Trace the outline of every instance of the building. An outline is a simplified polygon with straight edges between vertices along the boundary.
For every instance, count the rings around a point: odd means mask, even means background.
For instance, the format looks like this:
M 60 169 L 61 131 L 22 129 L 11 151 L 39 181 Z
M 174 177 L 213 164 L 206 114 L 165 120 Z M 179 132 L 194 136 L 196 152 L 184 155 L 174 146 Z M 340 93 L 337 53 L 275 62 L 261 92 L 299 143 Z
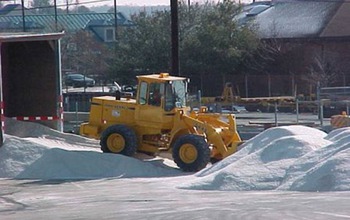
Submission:
M 123 14 L 119 12 L 117 14 L 117 25 L 115 22 L 115 13 L 95 13 L 63 14 L 61 13 L 56 16 L 54 14 L 40 15 L 32 13 L 29 9 L 24 9 L 24 18 L 22 15 L 22 9 L 21 5 L 15 4 L 9 4 L 0 10 L 0 32 L 23 32 L 48 33 L 59 32 L 63 30 L 67 33 L 73 33 L 82 30 L 90 31 L 95 35 L 97 39 L 103 42 L 110 42 L 115 41 L 115 27 L 119 28 L 132 26 L 132 22 Z
M 321 86 L 344 86 L 349 85 L 350 81 L 348 74 L 350 71 L 350 28 L 348 24 L 350 23 L 350 4 L 345 1 L 279 0 L 270 2 L 256 3 L 249 6 L 245 12 L 238 17 L 240 24 L 250 25 L 255 28 L 261 40 L 269 44 L 276 53 L 271 60 L 262 65 L 262 68 L 241 73 L 241 77 L 235 79 L 235 84 L 239 84 L 240 90 L 243 96 L 259 96 L 292 95 L 299 93 L 307 94 L 311 93 L 315 93 L 317 83 Z

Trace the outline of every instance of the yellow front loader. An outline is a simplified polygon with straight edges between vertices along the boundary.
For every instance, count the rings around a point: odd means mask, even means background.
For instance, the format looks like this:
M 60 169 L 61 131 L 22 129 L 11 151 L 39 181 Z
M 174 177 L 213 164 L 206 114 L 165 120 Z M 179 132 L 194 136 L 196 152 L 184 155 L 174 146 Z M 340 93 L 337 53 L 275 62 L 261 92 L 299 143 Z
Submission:
M 107 96 L 92 98 L 89 122 L 82 124 L 80 128 L 80 134 L 86 136 L 100 139 L 101 151 L 108 153 L 116 153 L 130 156 L 134 155 L 137 151 L 154 154 L 161 151 L 171 151 L 174 161 L 182 170 L 192 172 L 197 171 L 203 168 L 211 161 L 218 161 L 232 154 L 237 151 L 237 146 L 242 143 L 241 139 L 236 129 L 236 123 L 235 116 L 231 114 L 226 114 L 208 113 L 206 107 L 202 107 L 197 111 L 190 111 L 190 107 L 186 107 L 187 87 L 188 80 L 186 78 L 171 76 L 166 73 L 143 75 L 138 76 L 138 88 L 136 99 Z

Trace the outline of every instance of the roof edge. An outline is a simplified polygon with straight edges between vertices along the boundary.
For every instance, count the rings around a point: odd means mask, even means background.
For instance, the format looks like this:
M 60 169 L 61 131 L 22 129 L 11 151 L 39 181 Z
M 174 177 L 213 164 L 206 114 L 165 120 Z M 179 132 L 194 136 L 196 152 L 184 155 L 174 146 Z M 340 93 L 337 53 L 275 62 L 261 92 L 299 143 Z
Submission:
M 51 40 L 57 40 L 61 38 L 65 35 L 65 32 L 63 30 L 62 32 L 56 33 L 46 33 L 42 34 L 34 33 L 27 33 L 23 32 L 19 33 L 11 33 L 3 34 L 5 35 L 0 34 L 0 42 L 11 42 L 28 41 L 32 41 Z

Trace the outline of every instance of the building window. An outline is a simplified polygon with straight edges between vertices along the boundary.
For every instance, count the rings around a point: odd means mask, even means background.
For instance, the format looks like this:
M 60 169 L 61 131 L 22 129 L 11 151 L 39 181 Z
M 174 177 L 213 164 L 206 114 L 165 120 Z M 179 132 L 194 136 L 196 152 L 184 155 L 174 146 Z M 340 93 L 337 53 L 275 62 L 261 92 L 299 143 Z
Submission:
M 105 40 L 106 42 L 110 42 L 115 41 L 115 33 L 114 29 L 110 28 L 108 29 L 106 29 L 105 32 Z

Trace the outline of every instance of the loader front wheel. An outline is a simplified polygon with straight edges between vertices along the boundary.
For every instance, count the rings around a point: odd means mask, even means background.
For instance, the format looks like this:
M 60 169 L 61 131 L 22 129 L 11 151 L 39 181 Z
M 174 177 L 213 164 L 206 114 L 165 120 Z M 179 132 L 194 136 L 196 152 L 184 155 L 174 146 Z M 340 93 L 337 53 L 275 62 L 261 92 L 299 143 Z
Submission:
M 131 156 L 134 155 L 137 149 L 137 140 L 135 132 L 130 128 L 124 125 L 115 125 L 108 127 L 102 134 L 100 140 L 101 150 L 106 153 L 113 153 L 122 154 L 127 156 Z
M 178 166 L 181 170 L 188 172 L 194 172 L 198 171 L 202 169 L 207 165 L 210 160 L 210 151 L 209 146 L 203 137 L 196 135 L 191 134 L 187 134 L 178 138 L 174 143 L 172 151 L 174 161 Z

